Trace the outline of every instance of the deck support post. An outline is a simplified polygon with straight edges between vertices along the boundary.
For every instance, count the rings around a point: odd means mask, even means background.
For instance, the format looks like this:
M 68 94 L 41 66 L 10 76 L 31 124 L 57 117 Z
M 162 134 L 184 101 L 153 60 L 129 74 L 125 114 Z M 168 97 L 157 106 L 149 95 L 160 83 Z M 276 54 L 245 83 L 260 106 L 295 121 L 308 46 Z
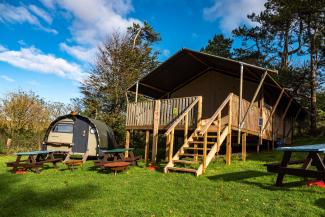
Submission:
M 243 85 L 243 64 L 241 64 L 240 67 L 240 77 L 239 94 L 238 111 L 238 137 L 237 141 L 239 141 L 236 143 L 240 144 L 241 143 L 240 139 L 241 135 L 241 128 L 240 123 L 241 125 L 242 108 L 242 101 Z
M 247 133 L 245 132 L 243 133 L 242 134 L 242 144 L 241 142 L 242 146 L 242 160 L 245 161 L 246 161 L 246 141 Z
M 159 125 L 160 117 L 160 113 L 161 101 L 160 100 L 156 100 L 155 102 L 154 115 L 153 133 L 152 151 L 152 155 L 151 160 L 154 164 L 156 161 L 157 149 L 158 141 Z
M 170 161 L 169 157 L 170 143 L 170 135 L 169 133 L 166 137 L 166 148 L 165 152 L 166 150 L 165 154 L 166 152 L 165 159 L 168 163 Z
M 146 130 L 145 141 L 145 163 L 148 163 L 149 153 L 149 143 L 150 131 L 148 130 Z
M 226 154 L 226 164 L 229 165 L 231 164 L 231 159 L 232 149 L 231 145 L 232 145 L 232 114 L 232 96 L 229 101 L 228 116 L 229 120 L 228 121 L 228 133 L 227 137 Z
M 174 137 L 174 129 L 173 129 L 170 134 L 169 139 L 169 155 L 168 159 L 170 163 L 171 162 L 173 157 L 173 153 Z
M 259 113 L 260 111 L 259 117 L 263 119 L 261 120 L 264 120 L 264 109 L 263 111 L 264 105 L 264 93 L 263 86 L 262 88 L 259 101 Z M 260 147 L 263 143 L 263 124 L 264 126 L 263 122 L 261 127 L 260 125 L 260 130 L 258 135 L 257 152 L 258 154 L 260 151 Z
M 126 132 L 125 140 L 126 138 L 125 145 L 125 149 L 128 149 L 129 148 L 130 140 L 130 132 L 128 129 Z M 125 158 L 129 157 L 128 156 L 128 151 L 125 151 Z

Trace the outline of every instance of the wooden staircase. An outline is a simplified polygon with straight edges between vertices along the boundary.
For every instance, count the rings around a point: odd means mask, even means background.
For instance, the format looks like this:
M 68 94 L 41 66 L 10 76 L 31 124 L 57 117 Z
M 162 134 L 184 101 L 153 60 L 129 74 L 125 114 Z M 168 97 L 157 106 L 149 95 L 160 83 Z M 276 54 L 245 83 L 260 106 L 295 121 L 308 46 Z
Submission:
M 187 111 L 178 118 L 165 133 L 169 146 L 169 163 L 165 166 L 164 171 L 166 173 L 173 171 L 186 172 L 192 173 L 198 176 L 205 172 L 205 170 L 214 157 L 219 151 L 221 146 L 226 138 L 230 135 L 231 127 L 231 116 L 228 112 L 226 123 L 224 118 L 222 118 L 222 112 L 226 105 L 230 105 L 228 111 L 231 111 L 231 104 L 232 94 L 230 94 L 212 116 L 206 120 L 200 120 L 198 125 L 194 132 L 187 139 L 187 130 L 185 126 L 184 143 L 173 157 L 173 148 L 174 128 L 181 119 L 187 116 Z
M 165 166 L 164 171 L 165 173 L 173 171 L 183 172 L 187 172 L 195 174 L 197 176 L 201 175 L 217 153 L 218 153 L 222 144 L 226 138 L 228 133 L 228 127 L 226 126 L 222 131 L 218 142 L 218 135 L 214 132 L 208 132 L 205 139 L 205 136 L 200 135 L 201 127 L 197 128 L 189 138 L 187 142 L 182 145 L 182 146 L 173 157 L 171 161 Z M 206 149 L 204 146 L 204 140 L 206 139 Z

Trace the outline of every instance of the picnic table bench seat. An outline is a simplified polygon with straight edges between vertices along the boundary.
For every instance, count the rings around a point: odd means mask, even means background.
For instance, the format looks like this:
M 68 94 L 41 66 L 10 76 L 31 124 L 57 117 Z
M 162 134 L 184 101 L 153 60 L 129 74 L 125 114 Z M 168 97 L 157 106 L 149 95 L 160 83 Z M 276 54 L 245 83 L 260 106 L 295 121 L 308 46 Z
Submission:
M 98 160 L 94 160 L 94 166 L 99 167 L 104 167 L 102 166 L 106 163 L 115 162 L 125 162 L 135 165 L 133 164 L 137 164 L 137 162 L 140 158 L 141 160 L 141 156 L 135 156 L 133 152 L 134 148 L 116 148 L 118 149 L 102 150 L 101 150 L 104 155 L 102 159 Z M 124 154 L 127 150 L 129 152 L 129 156 L 126 158 L 125 159 Z
M 283 179 L 285 175 L 292 175 L 305 178 L 314 178 L 325 181 L 325 155 L 322 160 L 321 154 L 325 154 L 325 144 L 320 144 L 316 145 L 305 145 L 301 146 L 281 147 L 275 150 L 284 152 L 283 157 L 280 163 L 275 163 L 265 164 L 268 172 L 273 172 L 278 174 L 276 184 L 278 186 L 282 185 Z M 299 152 L 308 154 L 304 160 L 297 160 L 293 161 L 291 158 L 293 152 Z M 289 167 L 289 165 L 293 165 L 295 164 L 301 164 L 300 169 L 298 166 L 294 167 Z M 311 166 L 315 166 L 316 170 L 314 168 L 313 170 L 309 169 Z

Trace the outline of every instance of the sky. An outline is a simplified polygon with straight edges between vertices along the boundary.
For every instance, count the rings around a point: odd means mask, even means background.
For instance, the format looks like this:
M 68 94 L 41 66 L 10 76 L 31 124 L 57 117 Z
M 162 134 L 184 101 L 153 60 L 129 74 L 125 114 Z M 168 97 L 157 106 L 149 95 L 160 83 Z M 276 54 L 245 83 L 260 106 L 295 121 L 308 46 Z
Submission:
M 265 0 L 132 0 L 27 0 L 23 1 L 10 0 L 6 1 L 0 0 L 0 98 L 9 92 L 17 90 L 32 91 L 47 101 L 68 103 L 71 98 L 80 97 L 79 87 L 81 82 L 87 78 L 89 70 L 94 61 L 97 49 L 100 43 L 116 31 L 123 33 L 133 22 L 141 24 L 146 21 L 153 26 L 154 30 L 160 33 L 162 40 L 154 45 L 154 49 L 160 51 L 159 61 L 163 61 L 182 48 L 187 48 L 195 50 L 200 50 L 214 34 L 222 33 L 228 37 L 231 37 L 231 30 L 243 24 L 250 26 L 255 25 L 247 19 L 246 15 L 254 12 L 258 13 L 263 10 Z

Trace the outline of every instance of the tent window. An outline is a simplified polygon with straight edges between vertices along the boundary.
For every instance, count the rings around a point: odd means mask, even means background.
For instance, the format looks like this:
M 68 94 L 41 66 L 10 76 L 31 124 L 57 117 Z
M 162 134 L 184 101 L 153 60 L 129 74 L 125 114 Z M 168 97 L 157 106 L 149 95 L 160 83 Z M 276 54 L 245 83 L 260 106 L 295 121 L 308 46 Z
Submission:
M 53 128 L 53 132 L 66 133 L 72 133 L 73 131 L 73 125 L 71 124 L 58 124 Z

